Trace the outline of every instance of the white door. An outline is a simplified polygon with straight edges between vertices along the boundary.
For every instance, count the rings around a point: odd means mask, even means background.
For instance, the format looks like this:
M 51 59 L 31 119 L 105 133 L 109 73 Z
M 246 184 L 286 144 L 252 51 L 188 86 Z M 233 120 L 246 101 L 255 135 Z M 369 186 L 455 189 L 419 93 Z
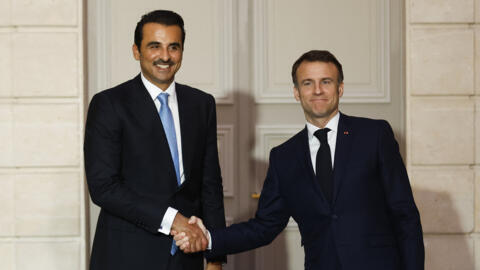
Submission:
M 281 143 L 304 127 L 305 121 L 300 105 L 293 98 L 290 70 L 293 63 L 303 52 L 312 49 L 327 49 L 333 52 L 344 66 L 345 80 L 345 94 L 340 108 L 345 113 L 389 120 L 393 127 L 401 144 L 403 140 L 403 49 L 402 35 L 403 1 L 365 0 L 249 0 L 136 0 L 88 0 L 88 58 L 89 98 L 99 91 L 113 86 L 137 75 L 140 68 L 131 53 L 134 29 L 141 15 L 155 9 L 172 9 L 185 19 L 186 38 L 183 64 L 175 80 L 197 87 L 214 95 L 217 101 L 219 153 L 223 177 L 227 223 L 243 221 L 253 216 L 257 203 L 254 194 L 260 192 L 268 163 L 268 154 L 271 148 Z M 229 262 L 226 268 L 231 270 L 256 269 L 303 269 L 304 250 L 300 247 L 300 238 L 296 224 L 292 221 L 283 233 L 268 247 L 227 257 Z M 90 231 L 93 238 L 99 208 L 91 204 L 90 211 Z

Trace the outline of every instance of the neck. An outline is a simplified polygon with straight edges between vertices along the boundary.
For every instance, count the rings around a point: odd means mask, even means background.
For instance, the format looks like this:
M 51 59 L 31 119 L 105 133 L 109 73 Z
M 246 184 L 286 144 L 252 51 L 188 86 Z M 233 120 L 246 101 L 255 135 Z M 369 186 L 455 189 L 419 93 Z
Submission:
M 325 127 L 332 118 L 338 113 L 338 109 L 337 109 L 329 115 L 325 117 L 311 118 L 313 117 L 306 117 L 307 122 L 311 123 L 311 124 L 316 126 L 322 129 L 325 128 Z
M 170 83 L 152 83 L 161 89 L 162 91 L 166 91 L 171 84 L 173 82 L 168 82 Z
M 166 91 L 171 84 L 173 83 L 174 79 L 173 79 L 170 81 L 161 81 L 155 80 L 155 79 L 145 75 L 145 74 L 142 70 L 142 76 L 148 81 L 152 84 L 159 88 L 163 91 Z

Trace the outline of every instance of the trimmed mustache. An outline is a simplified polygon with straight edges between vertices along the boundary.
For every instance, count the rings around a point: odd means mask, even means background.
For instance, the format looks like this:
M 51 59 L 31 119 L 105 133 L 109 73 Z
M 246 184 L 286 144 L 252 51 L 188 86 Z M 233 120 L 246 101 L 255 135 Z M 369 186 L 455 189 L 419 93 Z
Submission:
M 159 59 L 155 61 L 152 63 L 155 65 L 161 64 L 164 65 L 166 64 L 171 65 L 175 64 L 170 60 L 164 61 L 161 59 Z

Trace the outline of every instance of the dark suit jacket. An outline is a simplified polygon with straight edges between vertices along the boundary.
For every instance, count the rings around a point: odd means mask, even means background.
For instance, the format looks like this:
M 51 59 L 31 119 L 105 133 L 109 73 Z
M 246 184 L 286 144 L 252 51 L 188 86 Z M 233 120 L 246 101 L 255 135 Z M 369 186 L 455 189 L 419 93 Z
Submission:
M 212 230 L 213 248 L 210 255 L 235 253 L 269 244 L 284 228 L 291 216 L 298 224 L 305 253 L 305 269 L 331 270 L 323 265 L 337 255 L 342 270 L 410 270 L 424 269 L 424 251 L 422 231 L 419 214 L 413 198 L 407 174 L 390 126 L 386 121 L 352 117 L 341 114 L 339 121 L 334 162 L 334 195 L 332 204 L 328 203 L 314 174 L 311 161 L 306 128 L 281 145 L 271 150 L 269 169 L 264 184 L 255 218 L 243 223 L 237 224 L 225 229 Z
M 157 110 L 139 75 L 131 80 L 95 95 L 90 104 L 87 117 L 84 148 L 86 176 L 91 197 L 94 203 L 101 207 L 91 257 L 90 269 L 114 270 L 129 269 L 164 269 L 170 256 L 172 237 L 157 232 L 168 206 L 178 209 L 185 216 L 202 216 L 208 227 L 219 228 L 225 227 L 222 183 L 218 158 L 216 126 L 216 111 L 214 97 L 199 90 L 180 84 L 176 84 L 181 133 L 183 160 L 185 179 L 184 183 L 178 187 L 173 163 L 165 133 Z M 203 269 L 203 254 L 186 255 L 179 250 L 185 269 Z M 224 260 L 224 258 L 212 258 L 212 260 Z

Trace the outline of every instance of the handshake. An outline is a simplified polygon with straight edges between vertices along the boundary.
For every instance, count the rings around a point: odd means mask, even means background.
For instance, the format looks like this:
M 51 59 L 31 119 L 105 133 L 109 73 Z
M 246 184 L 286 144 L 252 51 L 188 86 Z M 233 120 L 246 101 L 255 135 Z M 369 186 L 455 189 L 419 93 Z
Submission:
M 207 249 L 209 241 L 209 234 L 201 219 L 192 215 L 189 219 L 179 213 L 177 213 L 171 229 L 171 235 L 173 235 L 177 246 L 185 253 L 193 253 L 203 251 Z

